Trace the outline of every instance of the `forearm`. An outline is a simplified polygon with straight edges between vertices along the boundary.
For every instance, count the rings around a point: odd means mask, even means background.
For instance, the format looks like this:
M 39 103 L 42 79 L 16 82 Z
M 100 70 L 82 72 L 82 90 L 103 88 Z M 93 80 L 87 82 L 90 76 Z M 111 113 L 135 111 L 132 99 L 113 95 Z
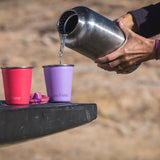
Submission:
M 151 37 L 159 33 L 160 33 L 160 22 L 158 17 L 160 14 L 160 3 L 158 3 L 154 5 L 151 5 L 135 10 L 127 12 L 132 15 L 134 19 L 137 26 L 137 31 L 139 32 L 136 32 L 142 36 L 147 37 Z

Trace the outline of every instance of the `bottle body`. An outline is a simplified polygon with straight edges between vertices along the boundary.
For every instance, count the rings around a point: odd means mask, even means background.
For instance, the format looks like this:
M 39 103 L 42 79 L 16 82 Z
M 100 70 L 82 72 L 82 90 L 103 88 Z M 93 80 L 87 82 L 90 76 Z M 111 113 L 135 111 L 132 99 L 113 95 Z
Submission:
M 67 34 L 66 39 L 66 46 L 90 58 L 94 60 L 105 55 L 106 54 L 111 52 L 118 48 L 122 45 L 125 40 L 124 34 L 123 33 L 115 23 L 86 7 L 76 7 L 72 9 L 63 13 L 58 22 L 57 27 L 60 34 Z M 60 29 L 60 26 L 62 26 L 62 29 Z
M 117 49 L 124 43 L 125 39 L 125 37 L 123 33 L 120 28 L 116 25 L 116 23 L 95 12 L 87 7 L 79 6 L 67 11 L 62 14 L 58 21 L 57 26 L 58 32 L 61 34 L 65 34 L 66 36 L 66 46 L 84 55 L 93 60 L 97 60 L 96 59 L 112 52 Z

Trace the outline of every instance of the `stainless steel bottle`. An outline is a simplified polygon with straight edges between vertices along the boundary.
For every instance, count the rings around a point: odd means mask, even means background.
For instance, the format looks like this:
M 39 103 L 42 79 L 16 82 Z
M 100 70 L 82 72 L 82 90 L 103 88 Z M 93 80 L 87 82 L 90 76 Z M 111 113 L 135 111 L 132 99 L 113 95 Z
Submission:
M 70 48 L 94 60 L 107 54 L 112 52 L 117 49 L 124 43 L 125 39 L 125 37 L 123 33 L 120 29 L 116 24 L 116 23 L 95 12 L 87 7 L 79 6 L 66 11 L 61 15 L 58 21 L 57 26 L 58 32 L 62 35 L 66 35 L 66 38 L 65 45 Z

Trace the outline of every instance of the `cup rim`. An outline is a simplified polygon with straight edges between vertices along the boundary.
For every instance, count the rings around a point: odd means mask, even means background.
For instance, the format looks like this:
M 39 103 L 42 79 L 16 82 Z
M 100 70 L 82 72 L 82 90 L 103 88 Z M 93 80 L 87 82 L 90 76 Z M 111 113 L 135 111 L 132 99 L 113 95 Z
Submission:
M 64 67 L 62 66 L 66 67 L 64 66 L 68 67 L 66 66 L 72 66 L 73 67 L 75 65 L 71 64 L 56 64 L 54 65 L 46 65 L 42 66 L 43 68 L 50 67 Z
M 0 67 L 2 69 L 16 69 L 25 68 L 23 69 L 28 68 L 35 68 L 31 66 L 9 66 L 7 67 Z

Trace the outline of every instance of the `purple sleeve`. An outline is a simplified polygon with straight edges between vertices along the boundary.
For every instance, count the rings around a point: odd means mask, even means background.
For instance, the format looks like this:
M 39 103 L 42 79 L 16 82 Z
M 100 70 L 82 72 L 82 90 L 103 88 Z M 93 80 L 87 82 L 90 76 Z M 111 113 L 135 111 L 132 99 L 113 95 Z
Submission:
M 155 35 L 159 33 L 160 33 L 160 3 L 158 3 L 154 5 L 150 5 L 136 10 L 134 10 L 127 13 L 133 14 L 132 15 L 134 18 L 137 24 L 138 30 L 138 34 L 139 34 L 145 37 L 150 37 Z

